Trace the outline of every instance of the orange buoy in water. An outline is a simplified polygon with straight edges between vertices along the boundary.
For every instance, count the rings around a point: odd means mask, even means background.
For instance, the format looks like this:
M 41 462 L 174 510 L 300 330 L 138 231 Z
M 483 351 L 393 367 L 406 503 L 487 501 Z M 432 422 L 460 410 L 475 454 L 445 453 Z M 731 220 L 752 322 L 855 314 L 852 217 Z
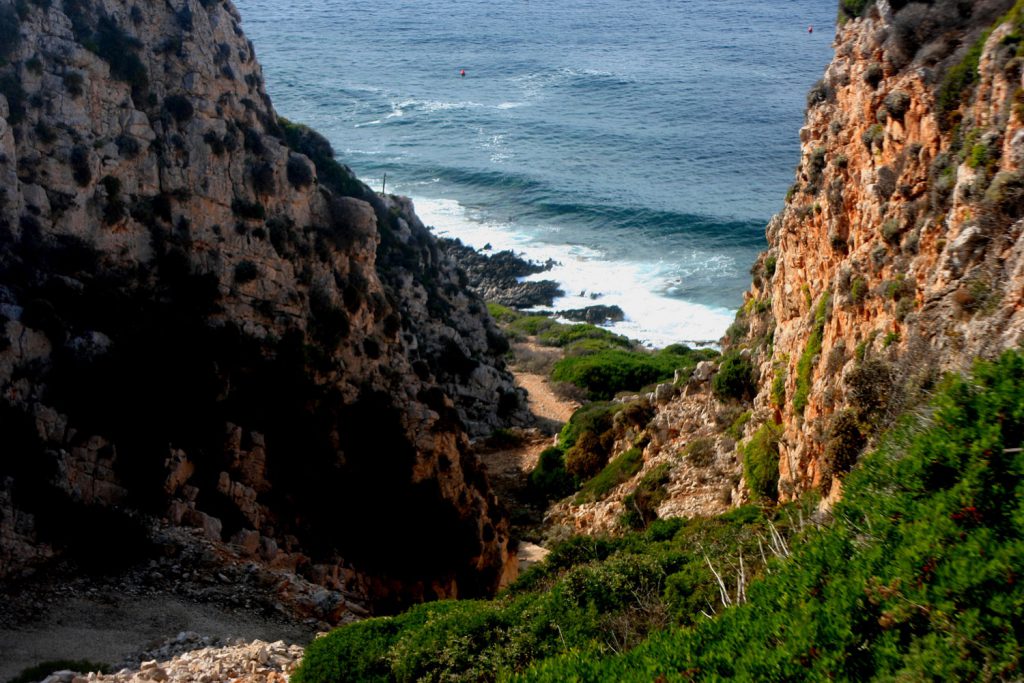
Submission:
M 809 33 L 813 33 L 813 25 L 809 25 L 807 31 Z
M 460 76 L 464 78 L 466 76 L 466 72 L 465 69 L 461 69 L 460 72 Z

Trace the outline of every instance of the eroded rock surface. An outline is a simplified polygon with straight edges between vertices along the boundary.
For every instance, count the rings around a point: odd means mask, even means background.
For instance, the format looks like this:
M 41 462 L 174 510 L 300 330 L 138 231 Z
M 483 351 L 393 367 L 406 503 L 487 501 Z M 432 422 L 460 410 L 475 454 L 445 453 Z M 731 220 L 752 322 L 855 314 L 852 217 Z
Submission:
M 0 23 L 13 39 L 0 44 L 0 511 L 0 577 L 12 577 L 59 553 L 84 558 L 145 545 L 146 519 L 197 529 L 213 543 L 232 544 L 253 561 L 299 573 L 331 589 L 349 591 L 384 609 L 422 598 L 489 593 L 516 564 L 508 555 L 508 523 L 468 447 L 467 434 L 482 434 L 526 419 L 521 396 L 500 358 L 507 345 L 451 260 L 440 250 L 404 198 L 377 195 L 358 182 L 318 134 L 278 118 L 265 92 L 260 68 L 231 2 L 183 0 L 157 4 L 107 0 L 16 3 L 0 0 Z

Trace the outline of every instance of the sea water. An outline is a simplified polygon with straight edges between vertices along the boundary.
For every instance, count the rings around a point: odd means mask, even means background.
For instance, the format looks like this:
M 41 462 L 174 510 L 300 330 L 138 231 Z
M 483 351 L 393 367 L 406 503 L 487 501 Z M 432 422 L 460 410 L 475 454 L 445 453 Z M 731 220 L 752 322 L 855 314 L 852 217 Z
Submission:
M 333 143 L 338 157 L 375 189 L 404 194 L 413 197 L 418 214 L 439 235 L 457 237 L 475 248 L 512 249 L 531 259 L 558 262 L 554 269 L 531 278 L 559 280 L 567 295 L 555 301 L 554 311 L 599 303 L 620 305 L 627 317 L 613 329 L 656 346 L 718 339 L 729 324 L 750 281 L 749 268 L 765 245 L 764 228 L 792 183 L 807 93 L 830 60 L 836 10 L 835 0 L 546 0 L 392 0 L 283 3 L 276 0 L 235 0 L 265 72 L 267 88 L 281 116 L 315 127 Z

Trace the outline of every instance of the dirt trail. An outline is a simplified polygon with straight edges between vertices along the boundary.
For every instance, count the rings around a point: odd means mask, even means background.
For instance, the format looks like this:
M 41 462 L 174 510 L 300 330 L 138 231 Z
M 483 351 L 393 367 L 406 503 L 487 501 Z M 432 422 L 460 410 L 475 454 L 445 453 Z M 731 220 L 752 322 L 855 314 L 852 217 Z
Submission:
M 534 542 L 539 540 L 537 531 L 543 520 L 544 508 L 529 496 L 528 477 L 536 465 L 541 452 L 554 444 L 557 432 L 579 406 L 576 402 L 563 398 L 554 392 L 549 379 L 544 375 L 513 368 L 516 384 L 528 391 L 528 406 L 537 419 L 538 428 L 531 431 L 520 444 L 512 447 L 481 452 L 480 458 L 488 472 L 491 483 L 500 499 L 510 511 L 513 524 L 521 538 L 519 549 L 519 572 L 544 559 L 549 551 Z
M 529 392 L 528 404 L 532 412 L 538 417 L 564 424 L 581 405 L 576 402 L 559 397 L 552 389 L 550 381 L 547 377 L 537 374 L 513 371 L 516 379 L 516 384 Z

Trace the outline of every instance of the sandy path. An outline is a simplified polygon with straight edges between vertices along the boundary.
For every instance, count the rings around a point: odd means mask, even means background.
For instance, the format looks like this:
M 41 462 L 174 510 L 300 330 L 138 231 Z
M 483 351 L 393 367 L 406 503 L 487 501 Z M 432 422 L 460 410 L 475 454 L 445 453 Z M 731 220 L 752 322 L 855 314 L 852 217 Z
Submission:
M 528 403 L 531 411 L 538 417 L 564 424 L 580 406 L 578 403 L 560 397 L 553 392 L 549 379 L 541 375 L 513 370 L 517 385 L 527 390 L 529 394 Z

